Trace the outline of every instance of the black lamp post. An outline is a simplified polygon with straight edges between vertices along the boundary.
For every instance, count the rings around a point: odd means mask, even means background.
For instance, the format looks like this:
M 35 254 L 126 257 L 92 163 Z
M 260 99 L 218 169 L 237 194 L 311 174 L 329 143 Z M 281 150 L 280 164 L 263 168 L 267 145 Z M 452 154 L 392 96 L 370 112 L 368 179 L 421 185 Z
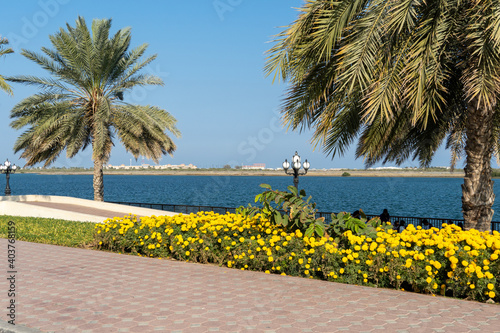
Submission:
M 11 190 L 9 185 L 10 175 L 11 173 L 15 173 L 17 167 L 16 165 L 12 165 L 7 159 L 2 166 L 1 164 L 0 166 L 0 170 L 1 172 L 6 174 L 6 181 L 5 196 L 10 196 L 11 194 Z
M 290 163 L 285 159 L 285 160 L 282 165 L 284 170 L 286 174 L 291 175 L 293 175 L 294 178 L 293 183 L 294 181 L 294 185 L 298 190 L 299 175 L 303 175 L 307 174 L 307 172 L 310 166 L 309 161 L 308 163 L 307 158 L 303 164 L 303 167 L 304 171 L 301 171 L 301 162 L 300 157 L 296 151 L 295 154 L 292 158 L 292 170 L 288 171 L 290 167 Z

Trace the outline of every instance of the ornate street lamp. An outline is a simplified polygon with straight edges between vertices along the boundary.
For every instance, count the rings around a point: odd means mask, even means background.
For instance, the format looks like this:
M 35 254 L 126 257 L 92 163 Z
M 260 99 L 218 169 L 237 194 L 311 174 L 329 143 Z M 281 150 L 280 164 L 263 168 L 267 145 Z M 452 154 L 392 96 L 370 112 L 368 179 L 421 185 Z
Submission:
M 303 164 L 303 169 L 305 170 L 301 172 L 301 162 L 300 157 L 296 151 L 295 154 L 292 158 L 292 170 L 288 171 L 290 167 L 290 163 L 289 163 L 286 158 L 282 165 L 284 170 L 286 174 L 291 175 L 293 175 L 294 178 L 293 183 L 294 181 L 294 185 L 298 190 L 299 175 L 303 175 L 307 174 L 307 172 L 310 166 L 309 161 L 308 163 L 307 158 Z
M 2 166 L 1 164 L 0 166 L 0 170 L 1 172 L 6 174 L 6 181 L 5 196 L 10 196 L 11 194 L 11 190 L 9 185 L 10 175 L 11 173 L 15 173 L 17 167 L 16 165 L 12 165 L 7 159 Z

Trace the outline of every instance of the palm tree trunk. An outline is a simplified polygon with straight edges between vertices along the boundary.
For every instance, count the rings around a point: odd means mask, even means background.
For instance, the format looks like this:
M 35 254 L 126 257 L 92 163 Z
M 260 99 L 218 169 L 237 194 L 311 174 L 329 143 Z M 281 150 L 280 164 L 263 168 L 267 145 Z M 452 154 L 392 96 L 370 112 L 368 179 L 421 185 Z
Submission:
M 492 141 L 491 140 L 492 130 L 493 112 L 489 110 L 477 108 L 477 103 L 474 101 L 468 104 L 469 111 L 467 121 L 466 134 L 467 138 L 465 150 L 466 154 L 466 162 L 464 183 L 462 186 L 462 204 L 463 214 L 465 222 L 464 227 L 467 230 L 473 228 L 482 231 L 491 229 L 491 223 L 494 211 L 491 208 L 493 204 L 495 196 L 493 190 L 493 182 L 491 176 Z
M 95 157 L 94 162 L 94 175 L 93 179 L 94 195 L 94 200 L 97 201 L 104 201 L 103 194 L 103 190 L 104 186 L 103 181 L 103 163 L 101 159 Z

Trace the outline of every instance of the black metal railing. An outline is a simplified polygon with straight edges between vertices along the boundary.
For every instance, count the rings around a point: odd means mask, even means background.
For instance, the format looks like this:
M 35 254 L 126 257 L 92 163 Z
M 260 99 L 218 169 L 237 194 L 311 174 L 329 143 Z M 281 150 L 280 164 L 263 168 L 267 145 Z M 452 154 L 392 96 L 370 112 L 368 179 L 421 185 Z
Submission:
M 138 207 L 148 208 L 186 214 L 195 213 L 202 211 L 212 211 L 216 213 L 223 214 L 228 212 L 233 213 L 235 212 L 236 208 L 221 207 L 215 206 L 200 206 L 188 205 L 166 204 L 139 203 L 125 202 L 109 202 L 112 203 L 120 204 Z
M 406 226 L 412 224 L 415 226 L 422 226 L 423 221 L 426 220 L 428 221 L 431 227 L 441 228 L 443 223 L 450 224 L 454 224 L 463 227 L 464 221 L 463 219 L 432 218 L 430 217 L 420 217 L 398 216 L 390 216 L 390 222 L 394 225 L 398 221 L 404 221 Z M 331 212 L 318 212 L 316 217 L 324 217 L 326 223 L 331 222 Z M 500 232 L 500 222 L 494 221 L 491 224 L 491 230 L 495 230 Z M 378 215 L 371 215 L 367 214 L 366 217 L 369 219 L 380 216 Z
M 186 214 L 195 213 L 202 211 L 212 211 L 216 213 L 223 214 L 229 212 L 234 213 L 237 208 L 214 206 L 206 206 L 166 204 L 140 203 L 125 202 L 119 201 L 121 202 L 109 202 L 113 203 L 160 210 Z M 452 219 L 442 218 L 420 217 L 395 216 L 391 216 L 390 220 L 392 224 L 398 221 L 405 221 L 406 225 L 412 224 L 415 226 L 421 226 L 424 219 L 427 220 L 431 227 L 441 228 L 443 223 L 451 224 L 455 224 L 463 227 L 464 221 L 463 219 Z M 325 223 L 331 223 L 331 216 L 332 212 L 316 212 L 316 218 L 325 217 Z M 500 232 L 500 221 L 493 221 L 491 224 L 491 231 L 495 230 Z M 378 217 L 378 215 L 370 215 L 366 214 L 367 218 L 370 219 L 374 217 Z

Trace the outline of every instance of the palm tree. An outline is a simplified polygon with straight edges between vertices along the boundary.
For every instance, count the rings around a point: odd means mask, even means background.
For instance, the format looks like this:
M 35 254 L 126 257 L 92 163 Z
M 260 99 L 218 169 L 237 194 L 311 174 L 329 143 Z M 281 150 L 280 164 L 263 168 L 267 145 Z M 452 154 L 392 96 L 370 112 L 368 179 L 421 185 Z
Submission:
M 131 37 L 129 29 L 121 29 L 110 38 L 111 19 L 93 20 L 90 33 L 83 18 L 79 17 L 74 28 L 69 25 L 50 37 L 53 49 L 42 48 L 44 55 L 25 50 L 21 53 L 50 73 L 52 77 L 18 76 L 8 80 L 40 87 L 40 92 L 24 99 L 11 110 L 12 128 L 19 129 L 25 126 L 30 126 L 17 140 L 14 147 L 16 152 L 23 151 L 21 157 L 26 159 L 28 167 L 43 161 L 45 166 L 51 165 L 64 149 L 68 158 L 74 157 L 79 151 L 91 146 L 94 165 L 94 200 L 103 201 L 103 166 L 109 159 L 114 137 L 117 136 L 126 149 L 136 158 L 144 156 L 158 162 L 163 154 L 172 154 L 176 147 L 170 137 L 165 134 L 166 129 L 176 136 L 181 135 L 175 126 L 176 120 L 168 112 L 155 106 L 130 104 L 123 101 L 125 92 L 139 86 L 164 84 L 161 79 L 152 75 L 139 74 L 140 70 L 153 61 L 156 55 L 140 60 L 147 48 L 146 43 L 129 51 Z
M 292 129 L 314 128 L 312 142 L 333 157 L 344 152 L 352 142 L 357 141 L 356 157 L 364 157 L 367 167 L 381 161 L 401 163 L 409 158 L 417 159 L 424 168 L 429 165 L 434 154 L 444 139 L 452 154 L 452 168 L 461 156 L 466 155 L 465 178 L 462 187 L 462 206 L 466 229 L 488 230 L 493 216 L 492 206 L 494 199 L 491 165 L 492 154 L 499 157 L 500 114 L 498 105 L 500 89 L 500 0 L 474 0 L 470 1 L 448 0 L 426 2 L 406 0 L 342 0 L 336 1 L 318 0 L 305 2 L 298 18 L 275 38 L 266 63 L 266 72 L 290 83 L 282 108 L 284 121 Z
M 7 39 L 0 36 L 0 58 L 7 54 L 12 53 L 14 51 L 10 48 L 4 48 L 4 44 L 5 45 L 9 44 Z M 12 95 L 12 91 L 10 86 L 6 83 L 2 75 L 0 75 L 0 89 L 5 91 L 9 94 Z

